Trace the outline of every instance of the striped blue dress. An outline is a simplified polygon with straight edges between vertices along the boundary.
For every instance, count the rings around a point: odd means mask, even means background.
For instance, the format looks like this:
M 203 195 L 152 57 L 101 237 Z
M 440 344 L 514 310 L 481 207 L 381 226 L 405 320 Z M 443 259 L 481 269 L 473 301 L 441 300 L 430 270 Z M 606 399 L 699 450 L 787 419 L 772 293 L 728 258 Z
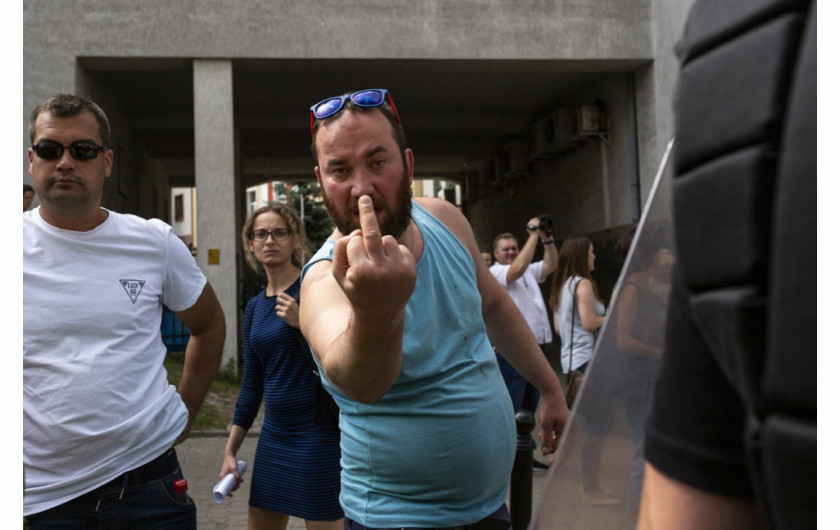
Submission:
M 250 505 L 308 520 L 334 520 L 344 517 L 339 503 L 340 481 L 340 436 L 326 404 L 322 402 L 320 409 L 321 424 L 316 423 L 315 406 L 316 379 L 304 355 L 312 355 L 302 350 L 294 329 L 275 313 L 276 298 L 266 297 L 264 290 L 248 302 L 243 319 L 244 371 L 242 385 L 235 410 L 233 423 L 247 430 L 251 427 L 263 398 L 265 402 L 265 415 L 251 471 Z M 294 297 L 298 296 L 300 285 L 299 279 L 285 292 Z

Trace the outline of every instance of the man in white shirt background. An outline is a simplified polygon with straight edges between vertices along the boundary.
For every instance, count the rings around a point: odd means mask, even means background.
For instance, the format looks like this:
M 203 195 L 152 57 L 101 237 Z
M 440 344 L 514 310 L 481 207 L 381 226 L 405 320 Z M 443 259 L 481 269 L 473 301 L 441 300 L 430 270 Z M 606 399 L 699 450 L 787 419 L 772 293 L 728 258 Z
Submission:
M 490 272 L 504 288 L 522 314 L 544 353 L 552 341 L 553 335 L 544 299 L 539 284 L 545 281 L 557 266 L 557 251 L 551 231 L 551 217 L 543 215 L 529 220 L 526 226 L 528 238 L 520 250 L 516 236 L 510 233 L 501 233 L 493 241 L 493 253 L 496 261 L 490 268 Z M 539 392 L 518 373 L 501 355 L 497 355 L 503 375 L 513 402 L 514 410 L 525 410 L 535 413 L 539 400 Z M 543 246 L 543 260 L 532 262 L 538 246 Z

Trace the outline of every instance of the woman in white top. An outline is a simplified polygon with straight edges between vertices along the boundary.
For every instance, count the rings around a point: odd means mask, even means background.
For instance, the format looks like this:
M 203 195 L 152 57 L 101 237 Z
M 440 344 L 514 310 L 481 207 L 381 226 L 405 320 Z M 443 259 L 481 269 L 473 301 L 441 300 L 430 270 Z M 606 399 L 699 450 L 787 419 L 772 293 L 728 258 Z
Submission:
M 561 365 L 564 373 L 568 373 L 570 361 L 572 370 L 584 371 L 592 356 L 596 332 L 604 322 L 605 308 L 598 295 L 597 287 L 591 276 L 596 258 L 593 245 L 587 237 L 575 237 L 564 240 L 558 255 L 558 267 L 553 281 L 549 302 L 554 314 L 554 326 L 562 342 Z M 576 308 L 573 314 L 572 307 Z
M 603 324 L 605 317 L 605 307 L 598 294 L 597 287 L 592 278 L 596 258 L 592 242 L 586 237 L 572 237 L 564 241 L 558 254 L 558 264 L 548 302 L 554 315 L 554 327 L 561 339 L 561 366 L 564 373 L 574 370 L 584 372 L 592 359 L 596 333 Z M 595 506 L 607 506 L 619 504 L 621 499 L 611 496 L 608 491 L 601 489 L 599 483 L 599 465 L 606 435 L 612 422 L 595 416 L 589 417 L 581 412 L 584 429 L 584 437 L 581 447 L 582 494 L 584 503 Z

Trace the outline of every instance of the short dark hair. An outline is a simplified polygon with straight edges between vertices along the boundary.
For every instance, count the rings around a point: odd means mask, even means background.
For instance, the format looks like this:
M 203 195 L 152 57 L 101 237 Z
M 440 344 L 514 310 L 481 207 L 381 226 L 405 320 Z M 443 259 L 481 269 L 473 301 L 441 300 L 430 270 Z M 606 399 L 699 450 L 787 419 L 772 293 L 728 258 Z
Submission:
M 49 97 L 40 103 L 31 113 L 29 124 L 30 143 L 34 143 L 36 122 L 39 115 L 45 111 L 57 117 L 73 117 L 84 111 L 88 111 L 96 118 L 99 125 L 99 135 L 103 146 L 110 147 L 111 139 L 111 128 L 107 117 L 103 110 L 94 102 L 84 97 L 68 94 L 58 94 Z
M 27 184 L 23 184 L 23 193 L 30 192 L 36 193 L 33 187 L 31 185 Z

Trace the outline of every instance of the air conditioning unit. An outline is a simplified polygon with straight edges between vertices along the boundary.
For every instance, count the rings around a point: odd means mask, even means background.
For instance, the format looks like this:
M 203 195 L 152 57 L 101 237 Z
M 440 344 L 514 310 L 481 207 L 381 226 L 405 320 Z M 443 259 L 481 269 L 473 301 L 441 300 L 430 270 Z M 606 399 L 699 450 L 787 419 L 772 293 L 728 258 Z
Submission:
M 501 150 L 496 152 L 494 156 L 494 166 L 496 179 L 512 179 L 519 178 L 528 171 L 528 144 L 526 140 L 522 139 L 511 140 Z
M 531 137 L 532 159 L 541 159 L 554 158 L 575 147 L 575 141 L 573 137 L 574 127 L 572 110 L 565 108 L 561 108 L 536 121 L 532 128 Z
M 577 135 L 582 136 L 603 135 L 606 131 L 606 117 L 602 106 L 597 104 L 583 105 L 576 109 L 575 114 L 575 131 Z

